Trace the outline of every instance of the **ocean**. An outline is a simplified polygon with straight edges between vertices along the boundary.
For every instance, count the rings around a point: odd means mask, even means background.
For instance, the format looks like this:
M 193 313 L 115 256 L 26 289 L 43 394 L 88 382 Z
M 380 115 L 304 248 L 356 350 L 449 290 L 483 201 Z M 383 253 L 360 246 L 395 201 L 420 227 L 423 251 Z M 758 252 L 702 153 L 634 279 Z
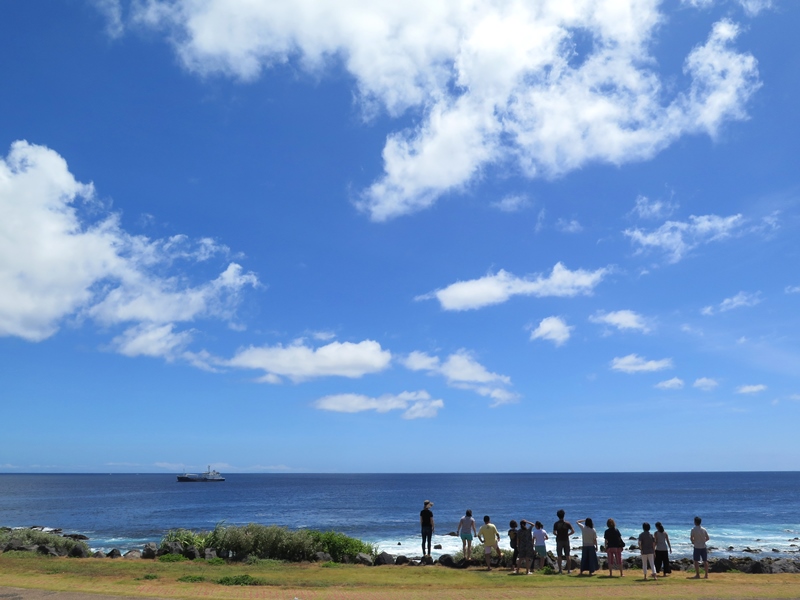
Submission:
M 591 516 L 601 537 L 608 517 L 614 518 L 625 539 L 638 536 L 642 522 L 662 521 L 671 538 L 675 558 L 690 556 L 689 532 L 695 515 L 701 516 L 711 538 L 712 556 L 793 556 L 800 548 L 800 472 L 716 473 L 525 474 L 227 474 L 225 483 L 178 483 L 174 474 L 0 474 L 0 526 L 17 527 L 44 526 L 87 535 L 91 549 L 126 551 L 160 539 L 168 529 L 210 530 L 218 523 L 233 525 L 256 523 L 336 531 L 374 543 L 391 554 L 420 555 L 419 514 L 425 499 L 432 500 L 436 527 L 433 543 L 443 546 L 433 556 L 460 551 L 461 541 L 447 534 L 455 530 L 466 509 L 470 508 L 479 524 L 486 513 L 503 533 L 511 519 L 541 520 L 550 532 L 558 508 L 566 510 L 568 522 Z M 553 539 L 547 548 L 555 550 Z

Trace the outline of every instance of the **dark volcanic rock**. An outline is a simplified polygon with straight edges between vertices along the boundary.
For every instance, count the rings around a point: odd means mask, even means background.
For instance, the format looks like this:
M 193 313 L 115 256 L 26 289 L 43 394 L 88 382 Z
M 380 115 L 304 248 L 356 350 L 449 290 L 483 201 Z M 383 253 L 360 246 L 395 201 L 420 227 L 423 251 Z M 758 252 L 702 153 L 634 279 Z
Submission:
M 71 539 L 78 541 L 84 541 L 90 539 L 86 536 L 81 534 L 63 534 L 62 538 L 63 537 Z
M 787 559 L 779 559 L 772 562 L 771 567 L 771 573 L 796 573 L 800 572 L 800 570 L 797 563 L 791 560 Z
M 449 554 L 445 554 L 440 556 L 438 560 L 439 564 L 446 567 L 451 568 L 458 568 L 458 565 L 455 560 L 453 556 Z
M 122 555 L 119 549 L 113 548 L 107 555 L 108 558 L 117 559 L 115 558 L 120 558 Z
M 395 563 L 395 558 L 390 554 L 386 552 L 381 552 L 376 558 L 374 562 L 374 566 L 392 565 L 396 564 Z
M 88 551 L 85 545 L 81 544 L 76 544 L 68 551 L 68 556 L 74 558 L 87 558 L 89 555 Z
M 185 548 L 183 552 L 183 556 L 190 560 L 195 560 L 200 558 L 200 553 L 198 549 L 194 546 L 190 546 Z
M 123 558 L 130 560 L 137 560 L 142 558 L 142 554 L 141 551 L 135 549 L 127 552 L 123 555 Z
M 373 562 L 371 557 L 364 553 L 358 553 L 355 558 L 355 563 L 369 566 L 373 566 Z
M 753 561 L 749 568 L 746 572 L 753 574 L 759 574 L 770 573 L 770 568 L 760 561 Z
M 92 558 L 106 558 L 106 554 L 104 552 L 100 551 L 96 551 L 96 552 L 92 554 Z
M 177 541 L 169 542 L 162 545 L 162 547 L 157 551 L 157 555 L 160 556 L 166 554 L 183 554 L 184 550 L 182 543 Z
M 215 549 L 209 548 L 205 548 L 204 551 L 204 559 L 207 560 L 211 560 L 217 558 L 217 553 Z
M 440 544 L 436 544 L 432 547 L 435 549 L 440 550 L 442 549 L 442 545 Z
M 157 555 L 158 547 L 154 542 L 150 542 L 144 545 L 142 552 L 142 558 L 147 559 L 155 559 Z
M 39 545 L 36 550 L 38 554 L 52 556 L 60 556 L 53 547 L 44 545 Z
M 433 565 L 434 561 L 432 557 L 427 555 L 423 556 L 420 560 L 420 564 L 425 565 Z
M 331 555 L 327 552 L 319 551 L 314 554 L 314 560 L 318 562 L 330 562 L 333 560 Z
M 408 557 L 404 555 L 400 555 L 396 557 L 395 562 L 396 565 L 403 565 L 408 563 L 409 561 Z
M 738 570 L 737 566 L 730 559 L 721 558 L 714 561 L 710 562 L 709 567 L 709 572 L 714 573 L 723 573 L 735 570 Z

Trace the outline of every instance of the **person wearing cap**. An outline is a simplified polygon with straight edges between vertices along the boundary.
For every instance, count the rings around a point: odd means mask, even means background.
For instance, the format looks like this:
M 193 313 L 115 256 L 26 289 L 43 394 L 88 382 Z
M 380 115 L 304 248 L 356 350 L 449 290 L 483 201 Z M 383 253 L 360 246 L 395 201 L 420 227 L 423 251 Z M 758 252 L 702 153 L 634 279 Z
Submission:
M 420 513 L 420 522 L 422 537 L 422 552 L 423 556 L 430 556 L 431 552 L 431 545 L 432 535 L 435 528 L 435 524 L 433 514 L 430 508 L 434 507 L 433 504 L 430 500 L 425 500 L 423 509 Z M 426 550 L 426 540 L 427 542 L 427 553 Z

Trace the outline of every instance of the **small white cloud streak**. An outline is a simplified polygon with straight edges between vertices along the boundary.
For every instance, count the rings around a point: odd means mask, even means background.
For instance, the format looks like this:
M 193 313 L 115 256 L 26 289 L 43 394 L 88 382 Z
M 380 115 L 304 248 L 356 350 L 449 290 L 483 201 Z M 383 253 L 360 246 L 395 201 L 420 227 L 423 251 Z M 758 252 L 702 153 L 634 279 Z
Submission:
M 784 290 L 786 294 L 791 294 L 800 293 L 800 286 L 787 286 Z
M 573 326 L 568 326 L 564 320 L 556 316 L 551 316 L 541 320 L 537 328 L 531 332 L 530 340 L 534 340 L 539 339 L 552 341 L 556 346 L 560 346 L 569 340 Z
M 766 390 L 767 386 L 763 384 L 759 384 L 755 385 L 742 385 L 737 388 L 736 391 L 737 394 L 754 394 L 762 392 Z
M 265 371 L 265 375 L 260 380 L 266 383 L 279 383 L 284 376 L 296 382 L 318 377 L 335 376 L 355 378 L 382 371 L 389 367 L 392 356 L 388 350 L 383 350 L 378 342 L 371 340 L 365 340 L 357 343 L 347 342 L 335 342 L 316 348 L 305 345 L 301 342 L 286 346 L 281 345 L 271 346 L 251 347 L 241 350 L 231 359 L 225 362 L 227 366 Z
M 721 313 L 744 307 L 751 307 L 759 304 L 762 300 L 760 291 L 753 293 L 741 291 L 734 296 L 723 300 L 716 308 L 712 306 L 706 306 L 701 310 L 701 314 L 705 316 L 711 316 L 717 312 Z
M 562 218 L 559 218 L 555 225 L 556 230 L 565 233 L 573 234 L 582 232 L 584 228 L 577 220 L 573 219 L 568 221 Z
M 676 377 L 660 382 L 655 385 L 656 388 L 664 390 L 676 390 L 684 388 L 684 381 L 677 377 Z
M 633 211 L 632 212 L 641 219 L 647 219 L 654 220 L 668 217 L 677 209 L 677 205 L 672 203 L 661 200 L 650 200 L 648 197 L 640 195 L 636 199 Z
M 594 289 L 610 271 L 607 267 L 591 271 L 580 269 L 572 271 L 559 262 L 553 268 L 549 276 L 537 275 L 532 278 L 519 278 L 504 270 L 477 279 L 457 282 L 437 291 L 417 297 L 417 300 L 436 298 L 444 310 L 471 310 L 502 303 L 517 295 L 540 297 L 571 297 L 579 295 L 590 295 Z
M 511 385 L 511 379 L 507 376 L 491 372 L 478 362 L 467 350 L 462 349 L 450 355 L 443 361 L 438 357 L 419 351 L 414 351 L 400 361 L 408 369 L 414 371 L 423 371 L 443 376 L 446 380 L 448 385 L 455 388 L 469 390 L 492 399 L 492 407 L 517 401 L 520 396 L 506 388 Z
M 606 313 L 599 311 L 594 315 L 589 317 L 590 322 L 612 326 L 622 331 L 629 330 L 640 331 L 647 334 L 650 330 L 643 316 L 631 310 L 620 310 Z
M 403 410 L 403 419 L 434 418 L 444 406 L 444 401 L 431 399 L 429 394 L 425 390 L 414 392 L 403 392 L 397 395 L 386 394 L 376 398 L 358 394 L 341 394 L 325 396 L 314 403 L 315 408 L 328 411 L 346 413 L 356 413 L 368 411 L 374 411 L 378 413 L 385 413 L 395 410 Z
M 520 211 L 531 206 L 531 203 L 527 196 L 518 194 L 516 195 L 510 195 L 505 197 L 498 201 L 492 203 L 491 206 L 503 212 L 512 213 Z
M 623 357 L 616 357 L 612 360 L 611 365 L 612 370 L 620 371 L 626 373 L 653 372 L 673 368 L 672 359 L 650 360 L 649 361 L 635 354 L 631 354 Z
M 719 384 L 715 379 L 703 377 L 695 380 L 692 386 L 705 392 L 711 391 L 716 388 Z
M 657 229 L 649 232 L 638 228 L 625 229 L 624 234 L 639 246 L 639 252 L 649 249 L 661 250 L 666 254 L 668 263 L 677 263 L 689 253 L 700 245 L 729 238 L 740 230 L 744 222 L 742 215 L 739 214 L 727 217 L 721 217 L 716 215 L 690 216 L 688 222 L 668 221 Z

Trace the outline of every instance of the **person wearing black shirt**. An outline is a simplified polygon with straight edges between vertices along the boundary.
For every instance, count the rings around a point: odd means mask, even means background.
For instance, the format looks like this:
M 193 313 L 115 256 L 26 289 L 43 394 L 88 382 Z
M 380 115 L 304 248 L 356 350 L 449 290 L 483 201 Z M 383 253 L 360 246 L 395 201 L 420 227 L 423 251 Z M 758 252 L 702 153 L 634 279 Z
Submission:
M 431 545 L 432 535 L 435 528 L 435 524 L 433 514 L 430 508 L 433 507 L 433 503 L 428 500 L 424 500 L 424 509 L 420 513 L 420 522 L 422 537 L 422 552 L 424 556 L 430 556 L 431 552 Z M 426 540 L 427 542 L 427 553 L 426 550 Z

